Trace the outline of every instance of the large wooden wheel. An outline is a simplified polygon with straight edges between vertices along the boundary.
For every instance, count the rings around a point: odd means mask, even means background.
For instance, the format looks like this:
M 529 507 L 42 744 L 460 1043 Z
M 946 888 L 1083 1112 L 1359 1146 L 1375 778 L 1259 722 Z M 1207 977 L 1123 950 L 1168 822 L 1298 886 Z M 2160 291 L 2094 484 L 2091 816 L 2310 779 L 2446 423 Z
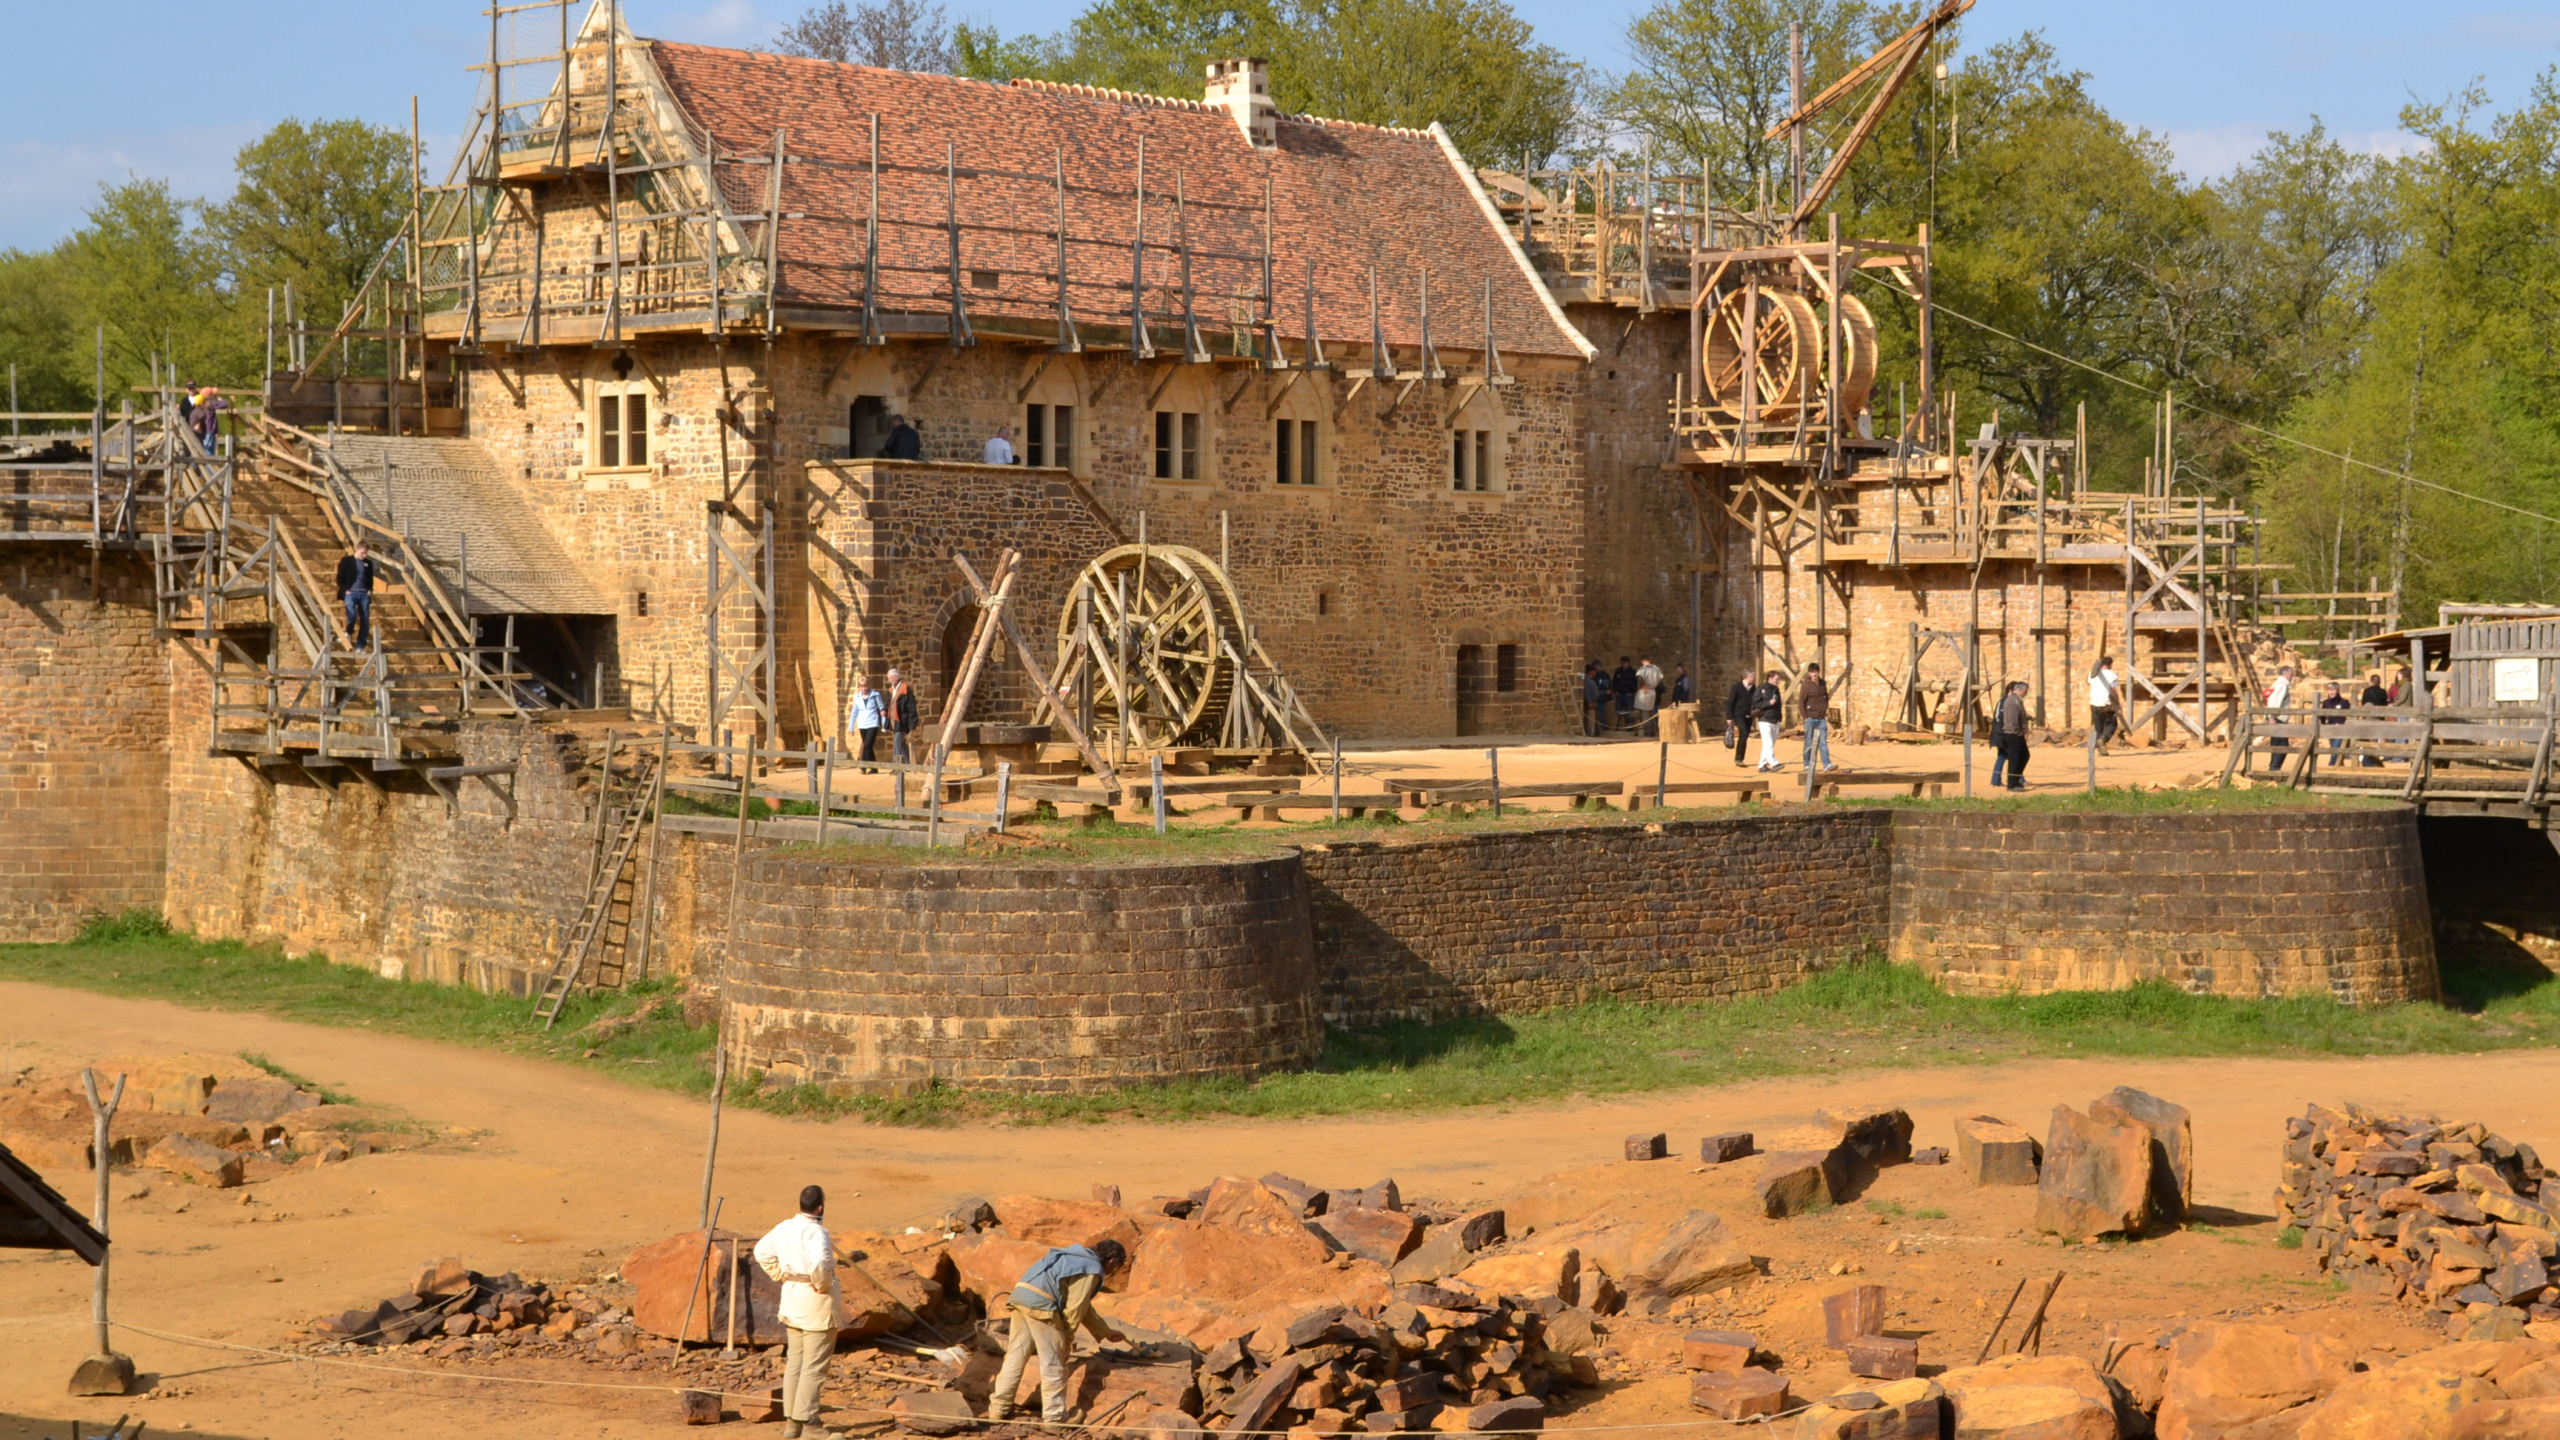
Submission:
M 1817 387 L 1822 353 L 1820 323 L 1813 306 L 1798 294 L 1764 288 L 1756 293 L 1756 309 L 1750 305 L 1754 295 L 1740 290 L 1728 293 L 1711 314 L 1705 327 L 1704 386 L 1708 401 L 1738 417 L 1743 411 L 1745 366 L 1751 369 L 1752 410 L 1757 421 L 1792 422 Z
M 1841 301 L 1842 341 L 1845 362 L 1839 388 L 1840 411 L 1846 423 L 1866 408 L 1873 393 L 1878 366 L 1879 348 L 1876 325 L 1871 313 L 1856 296 L 1843 294 Z
M 1091 561 L 1070 586 L 1057 628 L 1061 654 L 1085 650 L 1086 674 L 1093 677 L 1093 723 L 1098 734 L 1124 737 L 1135 748 L 1216 743 L 1237 678 L 1229 646 L 1242 647 L 1242 610 L 1229 579 L 1213 559 L 1186 546 L 1123 545 Z M 1089 633 L 1083 607 L 1091 605 Z

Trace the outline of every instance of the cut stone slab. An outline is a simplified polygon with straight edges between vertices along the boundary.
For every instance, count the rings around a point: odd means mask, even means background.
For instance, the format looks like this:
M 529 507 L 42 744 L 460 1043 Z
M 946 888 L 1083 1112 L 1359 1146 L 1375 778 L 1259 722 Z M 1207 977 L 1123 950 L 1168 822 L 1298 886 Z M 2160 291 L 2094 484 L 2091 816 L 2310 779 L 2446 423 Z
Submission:
M 2172 1341 L 2166 1387 L 2158 1418 L 2158 1432 L 2166 1440 L 2218 1436 L 2326 1396 L 2353 1375 L 2354 1351 L 2343 1342 L 2326 1336 L 2301 1334 L 2268 1324 L 2235 1323 L 2193 1325 Z
M 1668 1154 L 1668 1134 L 1663 1132 L 1627 1135 L 1624 1142 L 1624 1157 L 1630 1161 L 1648 1161 L 1666 1158 Z
M 220 1149 L 202 1140 L 179 1134 L 169 1134 L 152 1146 L 146 1154 L 144 1163 L 205 1186 L 220 1189 L 240 1186 L 245 1176 L 244 1158 L 240 1155 Z
M 951 1436 L 976 1428 L 980 1422 L 962 1393 L 947 1391 L 913 1392 L 899 1396 L 887 1407 L 900 1428 L 909 1432 L 931 1436 Z
M 1276 1172 L 1262 1176 L 1260 1184 L 1299 1203 L 1301 1216 L 1311 1218 L 1326 1213 L 1329 1197 L 1328 1191 Z
M 1750 1132 L 1724 1132 L 1704 1137 L 1701 1143 L 1701 1159 L 1708 1164 L 1723 1164 L 1748 1157 L 1754 1151 L 1754 1135 Z
M 1879 1169 L 1908 1163 L 1912 1153 L 1911 1139 L 1915 1126 L 1909 1114 L 1900 1107 L 1876 1106 L 1825 1108 L 1817 1111 L 1817 1122 L 1835 1131 L 1838 1144 L 1852 1151 L 1858 1159 Z
M 2115 1440 L 2119 1433 L 2115 1410 L 2065 1386 L 2025 1384 L 1976 1388 L 1950 1393 L 1948 1408 L 1954 1418 L 1950 1434 L 1961 1440 Z
M 1861 1377 L 1887 1379 L 1908 1379 L 1916 1377 L 1919 1364 L 1918 1341 L 1914 1339 L 1870 1334 L 1851 1338 L 1842 1348 L 1846 1351 L 1849 1373 Z
M 1325 1214 L 1308 1224 L 1341 1250 L 1392 1268 L 1420 1243 L 1423 1232 L 1420 1223 L 1401 1211 L 1355 1205 L 1336 1206 L 1329 1203 Z
M 2560 1440 L 2560 1398 L 2539 1397 L 2485 1402 L 2468 1406 L 2454 1417 L 2446 1440 Z
M 1273 1428 L 1269 1423 L 1287 1402 L 1304 1375 L 1304 1365 L 1298 1358 L 1285 1356 L 1264 1371 L 1251 1387 L 1235 1401 L 1229 1412 L 1231 1418 L 1221 1432 L 1232 1437 Z
M 211 1119 L 248 1123 L 275 1122 L 298 1111 L 314 1108 L 321 1104 L 321 1099 L 276 1076 L 234 1078 L 219 1082 L 204 1101 L 201 1113 Z
M 2194 1146 L 2191 1115 L 2186 1108 L 2130 1087 L 2120 1086 L 2091 1103 L 2090 1117 L 2102 1123 L 2139 1126 L 2149 1133 L 2153 1142 L 2152 1207 L 2155 1217 L 2182 1225 L 2193 1207 L 2193 1168 Z
M 1790 1407 L 1787 1379 L 1765 1370 L 1749 1369 L 1739 1372 L 1700 1373 L 1692 1377 L 1690 1400 L 1693 1407 L 1721 1420 L 1742 1420 L 1760 1416 L 1777 1416 Z
M 1745 1369 L 1758 1348 L 1756 1337 L 1746 1332 L 1701 1330 L 1689 1332 L 1683 1339 L 1683 1358 L 1689 1369 L 1700 1372 L 1731 1373 Z
M 1942 1392 L 1933 1381 L 1914 1378 L 1883 1383 L 1839 1394 L 1811 1405 L 1796 1421 L 1795 1440 L 1941 1440 Z
M 1835 1151 L 1801 1151 L 1780 1151 L 1763 1156 L 1763 1168 L 1754 1186 L 1765 1218 L 1782 1219 L 1836 1203 L 1841 1186 Z
M 1822 1304 L 1827 1345 L 1834 1350 L 1845 1350 L 1853 1340 L 1880 1335 L 1887 1310 L 1887 1292 L 1882 1285 L 1862 1285 L 1824 1297 Z
M 1957 1167 L 1960 1173 L 1977 1186 L 2034 1186 L 2039 1180 L 2040 1146 L 2029 1131 L 1991 1116 L 1979 1115 L 1960 1119 L 1955 1123 Z
M 1485 1433 L 1542 1429 L 1546 1411 L 1543 1401 L 1533 1396 L 1524 1395 L 1497 1400 L 1476 1406 L 1466 1413 L 1466 1427 L 1470 1432 Z
M 685 1389 L 679 1395 L 681 1423 L 687 1426 L 713 1425 L 722 1422 L 721 1398 L 718 1392 L 698 1389 Z
M 2077 1240 L 2111 1233 L 2140 1234 L 2151 1220 L 2153 1145 L 2151 1133 L 2142 1126 L 2106 1124 L 2059 1104 L 2052 1116 L 2032 1224 L 2035 1229 Z
M 82 1397 L 124 1396 L 130 1393 L 136 1377 L 135 1367 L 130 1358 L 118 1353 L 109 1352 L 88 1357 L 75 1370 L 69 1382 L 69 1394 Z

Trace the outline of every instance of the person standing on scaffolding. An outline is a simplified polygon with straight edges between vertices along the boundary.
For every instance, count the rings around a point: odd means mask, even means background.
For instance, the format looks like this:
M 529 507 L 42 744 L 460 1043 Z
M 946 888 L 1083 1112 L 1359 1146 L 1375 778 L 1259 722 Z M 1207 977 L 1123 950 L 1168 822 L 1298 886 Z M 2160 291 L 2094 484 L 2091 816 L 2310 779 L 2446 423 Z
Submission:
M 336 570 L 336 586 L 342 598 L 350 646 L 358 650 L 370 649 L 372 641 L 370 614 L 376 569 L 365 542 L 359 539 L 349 554 L 342 557 Z

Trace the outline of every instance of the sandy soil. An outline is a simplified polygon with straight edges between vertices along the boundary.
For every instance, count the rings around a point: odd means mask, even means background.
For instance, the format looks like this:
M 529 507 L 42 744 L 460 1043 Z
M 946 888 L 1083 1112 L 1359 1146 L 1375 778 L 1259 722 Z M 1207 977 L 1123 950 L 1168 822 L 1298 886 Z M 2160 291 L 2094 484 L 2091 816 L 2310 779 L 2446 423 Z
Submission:
M 1835 1262 L 1895 1291 L 1896 1325 L 1923 1335 L 1924 1359 L 1969 1361 L 1995 1306 L 2021 1274 L 2071 1270 L 2056 1311 L 2054 1348 L 2094 1350 L 2103 1322 L 2270 1306 L 2329 1306 L 2329 1322 L 2388 1339 L 2401 1317 L 2317 1285 L 2300 1253 L 2274 1249 L 2266 1221 L 2282 1117 L 2314 1098 L 2475 1117 L 2521 1139 L 2560 1138 L 2560 1051 L 2333 1061 L 2041 1061 L 2001 1067 L 1864 1073 L 1545 1106 L 1379 1118 L 898 1130 L 729 1113 L 715 1190 L 727 1197 L 726 1224 L 752 1233 L 782 1217 L 800 1183 L 824 1182 L 839 1226 L 889 1229 L 937 1214 L 956 1196 L 1026 1191 L 1080 1197 L 1105 1180 L 1136 1196 L 1187 1190 L 1220 1173 L 1289 1172 L 1321 1183 L 1356 1184 L 1393 1174 L 1409 1193 L 1458 1202 L 1511 1195 L 1564 1170 L 1575 1186 L 1637 1206 L 1717 1208 L 1777 1273 L 1694 1317 L 1753 1325 L 1815 1387 L 1842 1376 L 1818 1351 L 1818 1302 Z M 271 1345 L 291 1325 L 399 1290 L 422 1261 L 455 1254 L 478 1269 L 570 1278 L 612 1266 L 633 1246 L 691 1226 L 701 1185 L 705 1105 L 540 1063 L 394 1037 L 0 983 L 0 1071 L 119 1054 L 258 1051 L 293 1069 L 442 1130 L 439 1142 L 217 1194 L 147 1171 L 119 1177 L 116 1212 L 115 1315 L 152 1330 L 248 1345 Z M 1868 1198 L 1947 1214 L 1877 1224 L 1862 1206 L 1775 1225 L 1750 1214 L 1748 1164 L 1702 1174 L 1690 1162 L 1612 1163 L 1626 1132 L 1670 1130 L 1677 1154 L 1709 1130 L 1777 1131 L 1841 1100 L 1883 1098 L 1911 1110 L 1923 1145 L 1947 1143 L 1953 1117 L 1993 1113 L 2037 1128 L 2056 1100 L 2080 1104 L 2120 1082 L 2155 1091 L 2194 1109 L 2200 1202 L 2229 1210 L 2218 1229 L 2113 1250 L 2051 1249 L 2024 1235 L 2031 1191 L 1973 1191 L 1923 1166 L 1890 1171 Z M 0 1251 L 0 1415 L 0 1440 L 66 1433 L 70 1416 L 94 1427 L 133 1410 L 155 1430 L 315 1438 L 383 1425 L 426 1435 L 539 1422 L 551 1433 L 652 1435 L 672 1430 L 673 1401 L 661 1392 L 523 1386 L 266 1360 L 124 1332 L 117 1343 L 174 1398 L 71 1403 L 61 1384 L 88 1346 L 89 1270 L 54 1255 Z M 1585 1405 L 1566 1425 L 1680 1418 L 1683 1392 L 1667 1372 Z M 650 1379 L 564 1365 L 549 1378 L 629 1385 Z M 50 1177 L 86 1208 L 86 1175 Z

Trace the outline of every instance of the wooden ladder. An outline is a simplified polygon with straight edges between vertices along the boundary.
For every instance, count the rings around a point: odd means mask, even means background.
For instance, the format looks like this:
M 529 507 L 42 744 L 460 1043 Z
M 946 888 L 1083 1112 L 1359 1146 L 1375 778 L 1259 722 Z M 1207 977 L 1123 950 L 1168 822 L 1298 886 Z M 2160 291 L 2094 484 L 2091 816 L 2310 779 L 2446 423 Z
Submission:
M 662 792 L 663 758 L 658 752 L 635 748 L 635 775 L 616 824 L 599 852 L 586 901 L 538 995 L 534 1013 L 545 1031 L 550 1030 L 593 959 L 599 985 L 620 985 L 629 956 L 631 929 L 641 904 L 639 877 L 630 873 L 641 837 L 657 813 Z M 609 751 L 597 805 L 611 810 L 614 787 Z M 608 934 L 618 926 L 622 936 L 618 948 Z

